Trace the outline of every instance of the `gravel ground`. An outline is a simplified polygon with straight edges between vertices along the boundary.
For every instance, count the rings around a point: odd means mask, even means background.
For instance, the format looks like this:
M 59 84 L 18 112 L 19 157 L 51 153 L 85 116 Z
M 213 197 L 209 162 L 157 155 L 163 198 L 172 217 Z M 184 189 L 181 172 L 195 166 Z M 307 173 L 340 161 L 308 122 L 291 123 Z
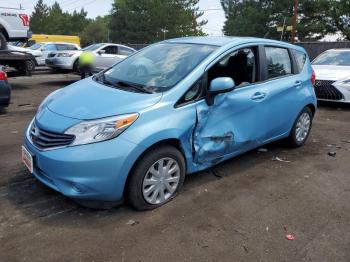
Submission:
M 267 152 L 252 151 L 203 172 L 187 177 L 181 194 L 167 205 L 157 210 L 146 212 L 136 212 L 127 206 L 101 211 L 84 208 L 41 184 L 30 175 L 20 162 L 20 149 L 23 130 L 33 116 L 41 100 L 52 91 L 77 80 L 79 76 L 67 74 L 54 75 L 41 72 L 31 77 L 15 77 L 9 80 L 13 88 L 12 104 L 0 114 L 0 261 L 285 261 L 350 261 L 350 109 L 325 106 L 319 108 L 308 143 L 300 149 L 288 149 L 281 143 L 266 145 Z M 286 234 L 293 234 L 295 241 L 286 240 Z M 276 156 L 288 162 L 273 161 Z M 333 151 L 337 153 L 334 158 L 327 154 Z

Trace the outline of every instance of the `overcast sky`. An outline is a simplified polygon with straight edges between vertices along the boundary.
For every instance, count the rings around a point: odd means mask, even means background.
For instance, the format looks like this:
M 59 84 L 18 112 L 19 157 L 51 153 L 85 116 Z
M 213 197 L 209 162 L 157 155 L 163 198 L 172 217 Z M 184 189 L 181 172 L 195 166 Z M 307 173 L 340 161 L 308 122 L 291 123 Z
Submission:
M 208 34 L 217 36 L 222 35 L 222 29 L 225 18 L 220 2 L 220 0 L 200 0 L 199 4 L 199 8 L 204 11 L 203 19 L 209 20 L 207 24 L 203 29 Z M 88 13 L 88 17 L 93 18 L 99 15 L 102 16 L 109 13 L 113 0 L 56 0 L 59 3 L 63 10 L 71 12 L 75 10 L 79 10 L 83 7 Z M 0 5 L 8 7 L 17 7 L 21 4 L 30 14 L 32 12 L 37 1 L 38 0 L 0 0 Z M 54 0 L 43 0 L 47 5 L 51 5 L 56 1 Z

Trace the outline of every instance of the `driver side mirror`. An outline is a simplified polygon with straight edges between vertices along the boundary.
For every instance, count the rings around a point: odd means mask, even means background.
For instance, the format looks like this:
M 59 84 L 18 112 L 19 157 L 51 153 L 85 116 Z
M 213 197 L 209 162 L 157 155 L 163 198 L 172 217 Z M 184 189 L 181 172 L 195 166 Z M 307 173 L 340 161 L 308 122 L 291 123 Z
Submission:
M 233 79 L 229 77 L 220 77 L 213 79 L 210 84 L 206 99 L 208 105 L 212 105 L 214 102 L 214 100 L 215 96 L 221 93 L 225 93 L 233 91 L 235 88 L 235 83 Z
M 100 55 L 107 53 L 106 52 L 106 50 L 99 50 L 97 53 Z

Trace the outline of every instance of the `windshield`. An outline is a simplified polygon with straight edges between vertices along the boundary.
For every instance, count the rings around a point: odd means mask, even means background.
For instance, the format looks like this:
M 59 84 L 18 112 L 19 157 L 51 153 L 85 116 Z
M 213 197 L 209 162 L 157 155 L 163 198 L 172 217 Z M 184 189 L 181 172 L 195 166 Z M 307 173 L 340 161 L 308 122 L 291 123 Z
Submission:
M 138 52 L 114 66 L 105 72 L 103 77 L 107 82 L 116 84 L 121 83 L 126 83 L 140 86 L 152 92 L 162 92 L 171 88 L 186 76 L 210 54 L 217 48 L 217 46 L 193 44 L 159 43 L 146 48 Z
M 319 56 L 314 60 L 312 64 L 315 65 L 331 65 L 346 66 L 350 66 L 350 51 L 327 51 Z
M 38 50 L 36 49 L 42 48 L 40 47 L 44 44 L 35 44 L 30 47 L 28 48 L 32 50 Z
M 84 51 L 93 51 L 99 48 L 105 44 L 93 44 L 91 45 L 90 45 L 82 49 Z

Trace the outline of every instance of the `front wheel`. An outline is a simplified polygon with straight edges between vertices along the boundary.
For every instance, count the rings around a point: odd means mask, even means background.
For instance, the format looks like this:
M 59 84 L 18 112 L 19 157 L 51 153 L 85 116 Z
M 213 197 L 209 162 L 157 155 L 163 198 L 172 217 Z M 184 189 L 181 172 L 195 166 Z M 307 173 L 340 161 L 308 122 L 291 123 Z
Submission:
M 74 62 L 73 67 L 73 72 L 80 73 L 79 59 L 78 59 Z
M 299 147 L 303 145 L 306 141 L 310 133 L 312 125 L 313 115 L 313 114 L 309 107 L 305 107 L 298 116 L 295 122 L 288 138 L 288 140 L 289 144 L 293 147 Z
M 149 150 L 137 163 L 127 185 L 127 199 L 134 208 L 138 210 L 147 210 L 154 209 L 163 205 L 174 198 L 183 184 L 185 176 L 185 161 L 180 151 L 173 147 L 174 146 L 164 145 Z

